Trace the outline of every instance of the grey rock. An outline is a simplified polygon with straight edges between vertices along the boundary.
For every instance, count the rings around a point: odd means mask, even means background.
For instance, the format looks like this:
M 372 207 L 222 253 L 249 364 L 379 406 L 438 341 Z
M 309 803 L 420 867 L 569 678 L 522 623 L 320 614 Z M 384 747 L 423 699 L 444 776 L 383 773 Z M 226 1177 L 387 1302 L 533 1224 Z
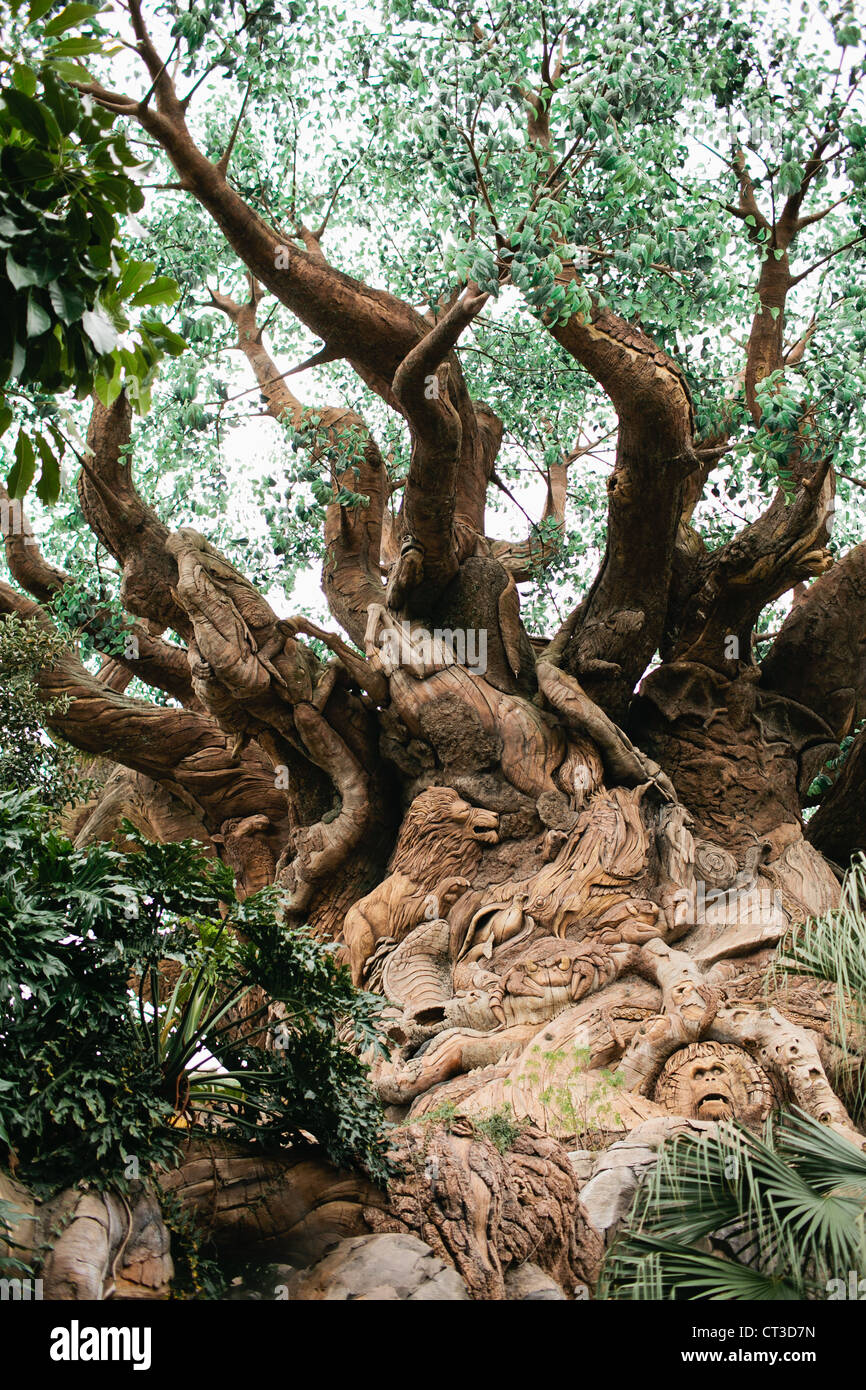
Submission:
M 364 1236 L 343 1240 L 318 1263 L 299 1273 L 289 1282 L 288 1294 L 289 1300 L 312 1301 L 469 1301 L 469 1295 L 465 1283 L 455 1269 L 439 1258 L 429 1246 L 414 1236 L 394 1233 Z
M 597 1151 L 581 1149 L 569 1151 L 567 1156 L 580 1184 L 586 1182 L 592 1174 L 599 1155 Z
M 581 1191 L 581 1202 L 592 1226 L 608 1240 L 628 1212 L 638 1185 L 638 1171 L 629 1167 L 615 1167 L 605 1169 L 593 1176 Z
M 629 1211 L 639 1184 L 657 1160 L 659 1146 L 667 1139 L 686 1131 L 705 1133 L 715 1131 L 716 1125 L 711 1122 L 690 1121 L 676 1116 L 661 1116 L 648 1119 L 606 1150 L 594 1156 L 595 1160 L 589 1180 L 581 1184 L 580 1198 L 591 1224 L 603 1235 L 608 1245 Z
M 657 1155 L 655 1150 L 641 1145 L 632 1147 L 617 1143 L 600 1155 L 596 1155 L 596 1161 L 592 1171 L 593 1177 L 603 1171 L 614 1168 L 642 1166 L 655 1162 Z

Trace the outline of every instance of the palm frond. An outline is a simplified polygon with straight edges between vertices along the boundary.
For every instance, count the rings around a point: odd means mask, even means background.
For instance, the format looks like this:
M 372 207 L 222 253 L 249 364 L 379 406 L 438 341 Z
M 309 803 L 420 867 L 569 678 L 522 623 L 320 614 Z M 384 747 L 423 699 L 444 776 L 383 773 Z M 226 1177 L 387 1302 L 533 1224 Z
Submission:
M 602 1284 L 604 1296 L 618 1298 L 803 1299 L 823 1296 L 829 1279 L 866 1268 L 866 1156 L 846 1139 L 797 1110 L 777 1117 L 761 1138 L 732 1121 L 708 1136 L 681 1135 L 663 1146 L 656 1165 L 639 1190 L 626 1226 L 608 1254 Z
M 840 1041 L 861 1048 L 866 1040 L 866 904 L 866 856 L 861 852 L 854 859 L 843 883 L 839 907 L 821 916 L 795 925 L 782 941 L 771 969 L 773 973 L 807 975 L 834 983 L 836 987 L 834 1024 Z

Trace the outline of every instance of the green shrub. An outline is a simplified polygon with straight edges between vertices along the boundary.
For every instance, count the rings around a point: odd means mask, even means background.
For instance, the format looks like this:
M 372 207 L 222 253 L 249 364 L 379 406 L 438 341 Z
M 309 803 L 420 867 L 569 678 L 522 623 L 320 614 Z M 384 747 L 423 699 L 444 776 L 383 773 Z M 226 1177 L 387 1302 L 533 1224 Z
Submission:
M 237 904 L 230 871 L 191 843 L 158 845 L 145 842 L 127 823 L 123 830 L 137 848 L 123 853 L 102 844 L 80 851 L 48 827 L 33 793 L 0 794 L 0 1137 L 15 1153 L 24 1180 L 53 1189 L 78 1179 L 114 1184 L 175 1161 L 182 1127 L 194 1121 L 256 1146 L 279 1147 L 311 1134 L 336 1164 L 360 1163 L 379 1178 L 385 1173 L 383 1124 L 359 1053 L 376 1045 L 379 1002 L 354 990 L 347 970 L 306 930 L 288 931 L 277 922 L 273 889 Z M 268 1048 L 268 1003 L 256 989 L 280 1004 L 279 1038 Z

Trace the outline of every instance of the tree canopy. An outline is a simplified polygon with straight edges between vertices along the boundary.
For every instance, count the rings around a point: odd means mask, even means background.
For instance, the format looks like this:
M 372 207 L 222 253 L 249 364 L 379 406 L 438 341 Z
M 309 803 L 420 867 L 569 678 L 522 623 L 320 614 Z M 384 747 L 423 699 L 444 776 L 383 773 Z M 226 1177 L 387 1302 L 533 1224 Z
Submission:
M 694 514 L 698 529 L 715 551 L 764 508 L 779 483 L 791 494 L 803 417 L 816 455 L 832 448 L 837 474 L 862 472 L 863 295 L 860 284 L 866 168 L 860 32 L 853 9 L 818 7 L 628 5 L 612 17 L 602 5 L 531 15 L 504 3 L 483 16 L 453 5 L 353 10 L 294 2 L 288 6 L 159 6 L 151 23 L 174 87 L 108 38 L 133 39 L 136 11 L 32 7 L 12 20 L 50 60 L 37 114 L 20 64 L 7 71 L 7 116 L 23 130 L 4 158 L 27 158 L 50 114 L 59 49 L 88 64 L 116 101 L 88 102 L 90 122 L 74 143 L 105 134 L 81 196 L 135 211 L 127 288 L 150 258 L 159 277 L 135 301 L 157 303 L 175 279 L 183 292 L 170 321 L 191 349 L 161 371 L 155 412 L 136 434 L 138 477 L 174 507 L 177 521 L 235 513 L 228 496 L 248 502 L 246 537 L 225 524 L 216 538 L 255 580 L 286 587 L 321 554 L 323 514 L 331 493 L 327 456 L 310 459 L 310 419 L 254 433 L 270 453 L 269 467 L 240 482 L 241 424 L 258 411 L 247 377 L 232 369 L 233 326 L 210 300 L 210 290 L 244 300 L 246 273 L 216 205 L 170 188 L 191 180 L 168 126 L 182 121 L 203 156 L 218 164 L 231 145 L 228 185 L 298 257 L 312 236 L 334 266 L 420 310 L 447 303 L 469 281 L 491 295 L 461 343 L 468 392 L 494 409 L 505 429 L 489 502 L 512 538 L 519 517 L 536 549 L 556 551 L 523 598 L 524 609 L 549 623 L 588 588 L 604 547 L 605 477 L 615 429 L 616 389 L 574 340 L 574 324 L 590 303 L 640 327 L 682 370 L 692 399 L 703 471 L 714 475 Z M 399 488 L 408 468 L 410 442 L 404 421 L 382 405 L 381 345 L 340 342 L 303 278 L 269 264 L 259 313 L 274 360 L 294 367 L 325 345 L 336 364 L 301 378 L 311 406 L 334 397 L 364 416 L 386 461 L 390 486 Z M 860 492 L 840 476 L 832 549 L 860 538 Z M 118 171 L 135 153 L 147 202 Z M 123 331 L 118 305 L 102 286 L 102 311 Z M 38 203 L 53 197 L 47 164 Z M 88 225 L 111 240 L 111 217 Z M 527 500 L 528 519 L 516 511 L 508 495 Z M 105 132 L 106 109 L 126 117 Z M 56 527 L 69 549 L 69 516 Z M 120 386 L 120 362 L 105 402 Z M 10 491 L 22 490 L 20 461 Z M 558 524 L 564 492 L 568 525 Z M 69 113 L 82 109 L 66 89 Z

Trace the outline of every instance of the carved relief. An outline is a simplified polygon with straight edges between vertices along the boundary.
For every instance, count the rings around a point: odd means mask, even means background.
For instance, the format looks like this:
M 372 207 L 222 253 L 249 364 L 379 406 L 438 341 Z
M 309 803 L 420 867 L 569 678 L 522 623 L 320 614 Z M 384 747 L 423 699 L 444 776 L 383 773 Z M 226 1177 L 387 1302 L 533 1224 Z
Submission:
M 755 988 L 755 971 L 726 957 L 746 956 L 776 940 L 797 907 L 789 890 L 772 923 L 738 922 L 739 896 L 776 877 L 792 879 L 787 862 L 798 863 L 795 848 L 771 867 L 763 863 L 773 845 L 755 840 L 739 862 L 726 848 L 693 837 L 685 808 L 665 801 L 653 783 L 611 789 L 594 786 L 595 766 L 582 777 L 578 742 L 557 793 L 579 807 L 548 862 L 549 831 L 533 840 L 532 871 L 480 890 L 476 885 L 484 848 L 496 843 L 497 814 L 472 807 L 447 788 L 429 788 L 412 802 L 387 880 L 348 913 L 343 934 L 357 978 L 382 991 L 393 1008 L 391 1058 L 373 1066 L 382 1099 L 420 1113 L 451 1097 L 465 1114 L 505 1105 L 561 1134 L 566 1120 L 552 1120 L 536 1092 L 537 1057 L 562 1053 L 562 1038 L 571 1040 L 553 1082 L 589 1127 L 604 1127 L 605 1106 L 598 1103 L 600 1068 L 613 1067 L 622 1083 L 616 1103 L 626 1125 L 665 1111 L 705 1121 L 732 1117 L 759 1124 L 786 1086 L 818 1108 L 826 1106 L 829 1087 L 813 1044 L 792 1029 L 790 1064 L 774 1056 L 768 1070 L 757 1059 L 766 1043 L 751 998 L 742 1012 L 725 1006 Z M 701 921 L 700 910 L 677 916 L 677 906 L 701 885 L 722 903 L 719 922 Z M 818 1081 L 801 1082 L 797 1068 L 805 1056 L 819 1068 Z M 575 1069 L 574 1055 L 586 1046 L 589 1063 Z M 738 989 L 737 970 L 750 982 Z
M 431 787 L 414 800 L 407 812 L 391 862 L 389 876 L 346 914 L 342 935 L 356 984 L 365 979 L 365 968 L 378 943 L 386 938 L 399 942 L 419 923 L 443 916 L 470 885 L 470 877 L 479 865 L 483 846 L 498 841 L 498 814 L 468 805 L 451 788 Z
M 769 1114 L 774 1104 L 774 1091 L 768 1076 L 744 1049 L 735 1046 L 711 1042 L 691 1043 L 668 1058 L 655 1086 L 654 1099 L 673 1114 L 703 1120 L 739 1119 L 748 1124 L 760 1124 Z

